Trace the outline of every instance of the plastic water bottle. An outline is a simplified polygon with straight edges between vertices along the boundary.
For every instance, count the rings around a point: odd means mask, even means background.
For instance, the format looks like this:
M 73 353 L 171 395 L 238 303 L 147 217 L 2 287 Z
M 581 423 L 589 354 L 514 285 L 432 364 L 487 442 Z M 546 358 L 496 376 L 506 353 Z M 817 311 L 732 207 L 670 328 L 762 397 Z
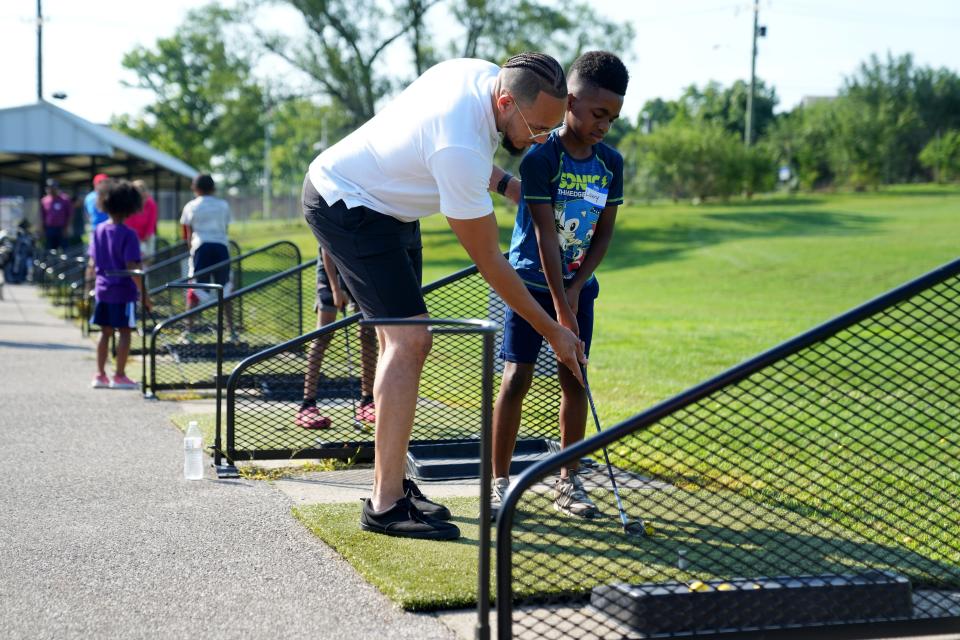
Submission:
M 187 480 L 202 480 L 204 476 L 203 469 L 203 439 L 202 434 L 196 421 L 190 421 L 184 439 L 184 478 Z

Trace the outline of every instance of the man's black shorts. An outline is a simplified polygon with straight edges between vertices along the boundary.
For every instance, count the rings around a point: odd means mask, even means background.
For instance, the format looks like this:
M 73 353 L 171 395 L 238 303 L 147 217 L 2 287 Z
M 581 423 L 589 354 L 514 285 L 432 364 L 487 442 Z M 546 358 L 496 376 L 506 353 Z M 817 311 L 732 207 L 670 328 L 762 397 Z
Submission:
M 426 308 L 421 291 L 422 277 L 422 247 L 419 222 L 403 222 L 363 206 L 348 208 L 341 200 L 329 206 L 316 190 L 307 175 L 304 183 L 302 200 L 305 219 L 323 249 L 330 253 L 347 286 L 367 318 L 404 318 L 425 314 Z

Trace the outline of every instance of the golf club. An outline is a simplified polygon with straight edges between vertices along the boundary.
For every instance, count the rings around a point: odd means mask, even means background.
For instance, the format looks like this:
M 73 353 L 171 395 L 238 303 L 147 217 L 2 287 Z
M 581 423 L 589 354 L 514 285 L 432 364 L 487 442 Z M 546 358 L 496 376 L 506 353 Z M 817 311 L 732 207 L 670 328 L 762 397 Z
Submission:
M 641 520 L 630 522 L 624 509 L 619 492 L 606 447 L 602 448 L 609 477 L 612 485 L 623 530 L 626 535 L 633 537 L 646 537 L 647 531 L 645 523 Z M 586 368 L 581 364 L 581 369 L 584 385 L 594 422 L 598 433 L 602 431 L 587 377 Z
M 344 328 L 343 332 L 346 349 L 348 373 L 347 378 L 347 386 L 351 399 L 353 414 L 352 412 L 354 428 L 359 431 L 365 431 L 366 427 L 360 421 L 357 416 L 358 412 L 357 401 L 355 396 L 349 388 L 352 383 L 353 375 L 353 364 L 352 351 L 349 338 L 349 328 Z M 345 303 L 341 308 L 345 320 L 348 317 L 347 306 Z

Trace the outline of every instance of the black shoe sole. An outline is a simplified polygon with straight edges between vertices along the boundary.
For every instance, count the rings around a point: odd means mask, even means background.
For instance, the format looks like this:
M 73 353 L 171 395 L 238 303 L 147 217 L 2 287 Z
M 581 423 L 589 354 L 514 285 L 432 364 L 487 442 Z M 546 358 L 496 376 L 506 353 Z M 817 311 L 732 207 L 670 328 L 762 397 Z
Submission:
M 393 530 L 386 530 L 381 527 L 372 526 L 360 521 L 360 528 L 365 531 L 393 537 L 399 537 L 415 539 L 435 540 L 444 541 L 458 539 L 461 534 L 459 529 L 455 528 L 440 530 L 417 532 L 408 532 Z

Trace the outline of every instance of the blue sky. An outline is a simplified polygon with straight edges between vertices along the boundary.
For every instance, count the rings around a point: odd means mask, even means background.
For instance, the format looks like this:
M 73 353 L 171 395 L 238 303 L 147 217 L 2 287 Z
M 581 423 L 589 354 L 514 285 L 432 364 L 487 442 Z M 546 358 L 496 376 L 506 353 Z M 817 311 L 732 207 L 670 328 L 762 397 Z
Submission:
M 960 70 L 960 3 L 955 0 L 760 0 L 761 23 L 768 26 L 768 37 L 760 40 L 757 74 L 776 87 L 784 110 L 792 107 L 805 95 L 834 95 L 843 81 L 870 53 L 912 53 L 919 64 Z M 44 91 L 47 97 L 57 90 L 69 94 L 67 99 L 56 103 L 92 121 L 105 122 L 111 114 L 137 112 L 149 99 L 149 94 L 122 86 L 121 79 L 132 79 L 121 67 L 122 55 L 138 44 L 151 46 L 157 38 L 172 35 L 188 9 L 207 4 L 197 0 L 44 0 Z M 645 100 L 655 97 L 674 98 L 690 83 L 703 84 L 712 79 L 726 84 L 749 75 L 752 2 L 713 0 L 589 0 L 604 18 L 632 22 L 637 36 L 632 51 L 625 53 L 632 78 L 623 114 L 635 118 Z M 0 72 L 0 108 L 33 102 L 36 92 L 35 0 L 4 0 L 0 5 L 0 59 L 5 61 Z M 267 17 L 275 26 L 288 27 L 295 22 L 279 10 Z M 406 51 L 391 51 L 387 65 L 404 69 Z

